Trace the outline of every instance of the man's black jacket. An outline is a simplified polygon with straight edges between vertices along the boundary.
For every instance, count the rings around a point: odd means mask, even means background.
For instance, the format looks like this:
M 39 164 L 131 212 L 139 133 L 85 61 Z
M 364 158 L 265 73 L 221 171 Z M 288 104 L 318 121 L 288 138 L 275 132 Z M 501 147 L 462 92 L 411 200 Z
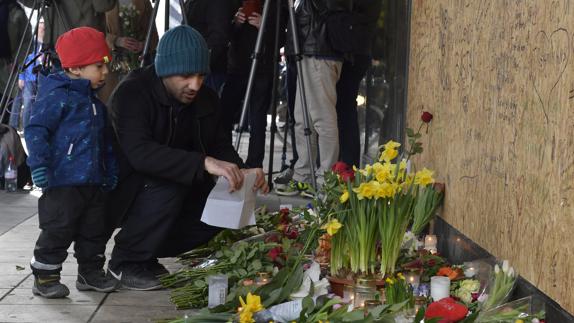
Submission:
M 237 0 L 187 0 L 185 7 L 185 12 L 187 19 L 189 25 L 197 30 L 205 39 L 210 50 L 210 68 L 212 73 L 225 73 L 227 66 L 227 52 L 229 47 L 232 19 L 239 5 Z
M 119 144 L 118 155 L 120 166 L 120 183 L 116 197 L 125 208 L 129 206 L 146 178 L 162 180 L 189 186 L 195 191 L 209 192 L 214 182 L 204 169 L 204 160 L 206 156 L 235 163 L 243 168 L 244 163 L 226 138 L 226 134 L 220 126 L 220 109 L 217 94 L 206 86 L 202 87 L 191 104 L 184 106 L 170 98 L 161 80 L 156 74 L 154 65 L 131 72 L 113 93 L 111 100 L 110 113 Z

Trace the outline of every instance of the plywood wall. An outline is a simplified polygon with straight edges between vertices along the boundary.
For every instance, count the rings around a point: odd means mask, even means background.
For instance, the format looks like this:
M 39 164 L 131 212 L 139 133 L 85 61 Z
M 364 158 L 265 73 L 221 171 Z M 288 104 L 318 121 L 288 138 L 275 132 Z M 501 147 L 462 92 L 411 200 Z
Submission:
M 409 73 L 408 122 L 410 126 L 417 126 L 422 109 L 433 112 L 435 118 L 424 140 L 425 150 L 419 161 L 435 170 L 439 179 L 447 183 L 447 194 L 444 215 L 445 220 L 498 257 L 511 260 L 520 274 L 563 306 L 569 312 L 574 313 L 574 17 L 574 0 L 413 0 L 411 27 L 411 47 Z

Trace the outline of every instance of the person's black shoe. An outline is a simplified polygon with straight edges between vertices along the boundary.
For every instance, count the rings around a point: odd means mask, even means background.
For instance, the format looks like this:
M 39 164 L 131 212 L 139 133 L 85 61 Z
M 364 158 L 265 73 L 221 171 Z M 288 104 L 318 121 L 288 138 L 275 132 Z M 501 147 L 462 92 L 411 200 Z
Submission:
M 97 269 L 95 270 L 78 272 L 76 284 L 76 288 L 81 291 L 86 291 L 91 290 L 101 292 L 110 292 L 114 291 L 119 288 L 120 282 L 112 277 L 106 275 L 105 271 L 102 269 Z
M 148 264 L 147 268 L 157 277 L 168 275 L 170 274 L 169 270 L 162 264 L 157 260 L 153 260 L 148 263 Z
M 53 298 L 63 298 L 68 296 L 70 292 L 68 288 L 64 284 L 60 283 L 60 275 L 56 274 L 52 275 L 40 276 L 35 276 L 34 284 L 32 290 L 33 294 L 39 296 L 52 299 Z
M 123 264 L 115 268 L 108 268 L 108 273 L 117 280 L 121 282 L 121 286 L 126 289 L 144 291 L 155 290 L 163 288 L 162 284 L 153 272 L 148 267 L 146 263 L 131 263 L 127 264 Z

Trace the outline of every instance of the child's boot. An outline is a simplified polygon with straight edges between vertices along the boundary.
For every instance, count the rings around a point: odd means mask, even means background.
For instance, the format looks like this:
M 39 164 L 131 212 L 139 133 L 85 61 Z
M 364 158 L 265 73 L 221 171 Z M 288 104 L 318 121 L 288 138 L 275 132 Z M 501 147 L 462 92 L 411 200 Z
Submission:
M 105 274 L 105 270 L 101 269 L 92 268 L 88 269 L 78 270 L 78 275 L 76 283 L 77 290 L 84 291 L 91 290 L 101 292 L 111 292 L 116 290 L 119 286 L 119 281 L 112 277 Z
M 33 294 L 47 298 L 63 298 L 69 295 L 70 291 L 65 285 L 60 282 L 60 274 L 52 274 L 50 275 L 35 275 L 35 279 L 33 289 L 32 287 Z

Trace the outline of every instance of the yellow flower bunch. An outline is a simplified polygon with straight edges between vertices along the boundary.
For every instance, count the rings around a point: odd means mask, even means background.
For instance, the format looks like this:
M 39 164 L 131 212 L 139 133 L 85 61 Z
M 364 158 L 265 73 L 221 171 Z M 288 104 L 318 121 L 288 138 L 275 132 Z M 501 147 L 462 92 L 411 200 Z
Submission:
M 245 302 L 241 296 L 239 298 L 241 305 L 241 309 L 239 312 L 240 323 L 254 323 L 253 314 L 260 311 L 264 309 L 262 305 L 260 296 L 249 293 L 248 292 Z
M 334 236 L 343 225 L 336 219 L 333 219 L 330 221 L 321 228 L 324 229 L 325 229 L 330 236 Z

